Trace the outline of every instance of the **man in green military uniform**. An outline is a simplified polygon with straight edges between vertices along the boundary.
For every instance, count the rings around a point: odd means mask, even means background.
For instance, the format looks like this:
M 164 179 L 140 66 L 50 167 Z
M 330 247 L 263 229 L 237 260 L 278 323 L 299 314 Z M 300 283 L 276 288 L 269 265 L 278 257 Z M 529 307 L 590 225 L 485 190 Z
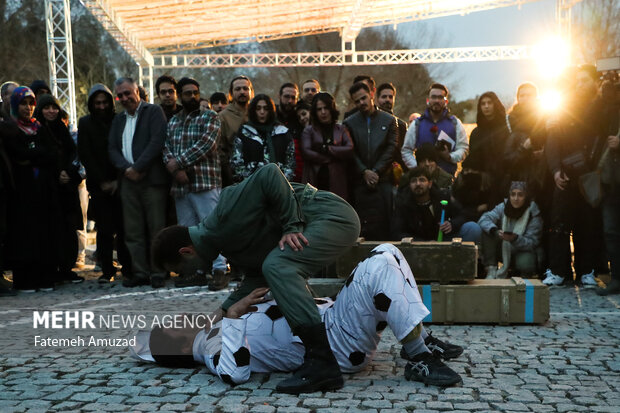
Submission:
M 343 379 L 328 342 L 325 330 L 315 303 L 307 288 L 306 279 L 334 260 L 356 241 L 360 230 L 359 218 L 351 206 L 338 196 L 326 191 L 320 191 L 311 186 L 288 182 L 277 166 L 269 163 L 239 184 L 223 189 L 216 209 L 199 226 L 189 227 L 175 226 L 164 229 L 154 238 L 152 255 L 156 265 L 171 271 L 187 273 L 212 261 L 220 252 L 233 264 L 245 270 L 246 277 L 240 288 L 231 294 L 221 307 L 223 317 L 229 307 L 258 287 L 268 286 L 294 333 L 302 339 L 306 352 L 304 364 L 291 378 L 280 383 L 276 389 L 283 392 L 297 393 L 340 388 L 343 384 Z

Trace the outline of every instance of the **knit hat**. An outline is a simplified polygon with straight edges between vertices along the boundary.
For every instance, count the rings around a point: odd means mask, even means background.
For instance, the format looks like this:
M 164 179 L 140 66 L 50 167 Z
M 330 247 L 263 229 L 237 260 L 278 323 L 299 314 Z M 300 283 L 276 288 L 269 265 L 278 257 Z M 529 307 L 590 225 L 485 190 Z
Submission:
M 513 189 L 517 189 L 527 192 L 527 183 L 524 181 L 512 181 L 510 187 L 509 191 L 512 191 Z
M 15 89 L 12 94 L 10 99 L 11 109 L 12 114 L 16 119 L 18 116 L 18 110 L 19 106 L 23 99 L 30 96 L 34 99 L 36 105 L 36 98 L 34 92 L 29 88 L 25 86 L 20 86 Z

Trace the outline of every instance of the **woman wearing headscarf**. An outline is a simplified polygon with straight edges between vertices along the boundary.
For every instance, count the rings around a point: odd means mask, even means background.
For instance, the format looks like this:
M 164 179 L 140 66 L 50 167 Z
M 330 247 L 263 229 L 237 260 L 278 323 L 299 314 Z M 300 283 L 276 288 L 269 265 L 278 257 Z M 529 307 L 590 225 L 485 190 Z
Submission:
M 249 105 L 248 112 L 248 121 L 241 126 L 234 140 L 234 150 L 231 160 L 231 166 L 233 170 L 233 181 L 239 182 L 248 177 L 255 171 L 266 164 L 274 163 L 280 168 L 287 179 L 291 181 L 295 175 L 295 148 L 293 139 L 288 129 L 283 125 L 277 122 L 275 105 L 272 99 L 264 94 L 259 94 L 253 98 Z
M 83 278 L 79 277 L 72 269 L 75 265 L 78 254 L 78 241 L 76 231 L 83 228 L 82 214 L 79 196 L 78 186 L 82 180 L 79 170 L 79 163 L 76 162 L 77 150 L 68 128 L 62 119 L 63 110 L 58 100 L 51 95 L 47 94 L 39 97 L 34 115 L 41 125 L 39 133 L 42 139 L 48 142 L 55 160 L 55 172 L 57 177 L 55 181 L 60 209 L 60 214 L 57 224 L 58 228 L 57 237 L 57 281 L 70 281 L 74 283 L 83 282 Z
M 353 155 L 353 142 L 347 129 L 341 124 L 337 123 L 339 112 L 336 108 L 335 100 L 328 92 L 318 92 L 313 99 L 310 114 L 312 121 L 303 131 L 301 139 L 301 146 L 304 164 L 302 183 L 309 183 L 320 189 L 331 191 L 348 201 L 347 170 L 348 161 Z
M 36 101 L 34 93 L 28 87 L 17 87 L 11 96 L 11 119 L 0 124 L 0 131 L 11 166 L 14 185 L 9 196 L 7 208 L 8 222 L 6 248 L 7 267 L 13 271 L 13 288 L 24 292 L 49 291 L 53 289 L 55 277 L 55 265 L 57 261 L 55 233 L 55 226 L 60 212 L 57 200 L 56 169 L 56 160 L 52 145 L 40 134 L 41 124 L 33 117 Z
M 494 92 L 485 92 L 480 96 L 477 106 L 477 126 L 472 132 L 470 138 L 470 151 L 468 156 L 462 164 L 463 170 L 469 172 L 470 177 L 462 177 L 458 186 L 468 187 L 472 182 L 476 185 L 486 186 L 486 190 L 478 192 L 485 193 L 487 198 L 477 200 L 475 207 L 479 207 L 478 211 L 479 215 L 503 199 L 505 192 L 501 187 L 504 175 L 503 160 L 504 149 L 509 136 L 505 107 Z M 461 199 L 465 207 L 468 203 L 466 199 Z
M 536 273 L 542 233 L 543 224 L 539 208 L 529 195 L 526 183 L 522 181 L 516 181 L 511 183 L 508 199 L 497 205 L 494 209 L 483 214 L 478 223 L 483 230 L 482 239 L 482 249 L 483 263 L 486 267 L 487 273 L 487 279 L 506 278 L 509 269 L 514 269 L 522 275 L 530 276 Z M 498 271 L 498 261 L 504 264 Z

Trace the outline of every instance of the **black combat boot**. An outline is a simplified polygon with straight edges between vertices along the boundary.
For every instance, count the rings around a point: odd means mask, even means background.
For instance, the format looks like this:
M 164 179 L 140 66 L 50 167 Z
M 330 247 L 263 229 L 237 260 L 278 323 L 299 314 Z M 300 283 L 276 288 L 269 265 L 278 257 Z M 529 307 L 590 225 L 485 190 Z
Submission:
M 343 387 L 344 381 L 337 361 L 330 347 L 326 332 L 324 323 L 320 323 L 312 326 L 304 326 L 299 328 L 295 331 L 302 341 L 306 350 L 303 365 L 295 372 L 291 378 L 284 380 L 277 385 L 276 390 L 284 393 L 295 394 L 319 391 L 329 391 L 339 389 Z

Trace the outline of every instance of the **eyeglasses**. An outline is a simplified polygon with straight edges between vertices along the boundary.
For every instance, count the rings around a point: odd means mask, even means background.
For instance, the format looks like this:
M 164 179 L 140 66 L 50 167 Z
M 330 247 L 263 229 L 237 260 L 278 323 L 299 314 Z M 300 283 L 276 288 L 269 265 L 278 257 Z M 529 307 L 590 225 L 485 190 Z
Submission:
M 194 96 L 200 96 L 200 91 L 198 90 L 194 90 L 192 91 L 184 91 L 183 90 L 182 95 L 187 97 Z
M 176 90 L 174 89 L 160 89 L 159 93 L 163 95 L 171 95 L 175 94 Z
M 442 95 L 432 95 L 428 98 L 431 100 L 447 100 L 447 97 L 446 97 Z

